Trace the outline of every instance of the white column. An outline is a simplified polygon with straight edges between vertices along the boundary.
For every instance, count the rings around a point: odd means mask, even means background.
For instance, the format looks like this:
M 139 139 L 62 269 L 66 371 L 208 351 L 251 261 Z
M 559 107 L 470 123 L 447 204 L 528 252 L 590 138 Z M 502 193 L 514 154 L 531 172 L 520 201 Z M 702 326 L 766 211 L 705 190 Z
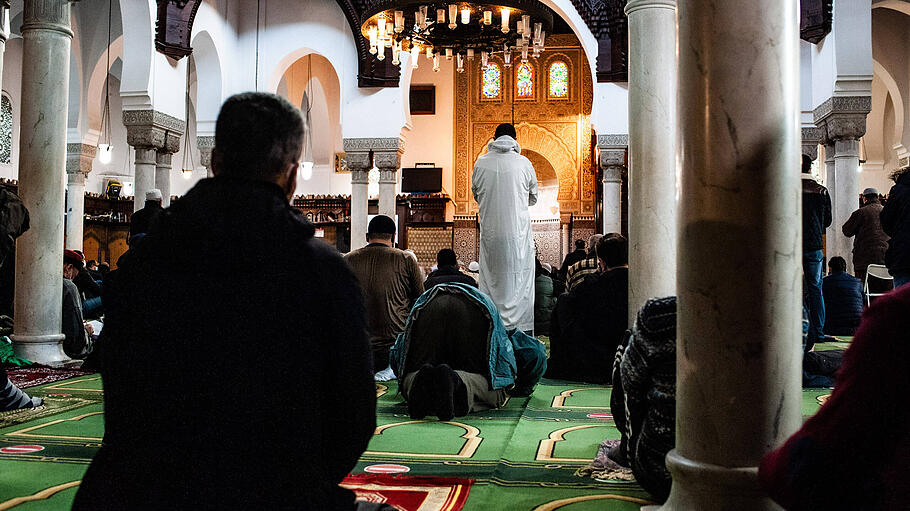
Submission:
M 2 77 L 3 59 L 5 52 L 5 48 L 6 42 L 9 36 L 10 27 L 9 26 L 9 9 L 6 7 L 0 7 L 0 85 L 2 85 Z
M 858 180 L 859 158 L 859 143 L 857 139 L 835 140 L 834 168 L 835 182 L 828 190 L 832 198 L 832 223 L 828 231 L 826 259 L 836 256 L 842 256 L 847 262 L 847 273 L 854 273 L 852 256 L 853 238 L 849 238 L 843 235 L 842 227 L 859 206 L 859 185 Z
M 628 17 L 629 51 L 629 238 L 630 248 L 629 305 L 630 325 L 647 299 L 676 294 L 676 136 L 677 67 L 676 58 L 676 0 L 630 0 L 624 9 Z
M 134 198 L 134 211 L 144 208 L 146 193 L 155 187 L 156 175 L 156 150 L 151 147 L 135 147 L 135 164 L 134 189 L 135 193 Z
M 801 424 L 801 244 L 799 163 L 800 159 L 798 17 L 797 3 L 787 0 L 725 0 L 679 0 L 679 104 L 681 175 L 682 179 L 679 221 L 677 350 L 676 447 L 666 458 L 674 483 L 664 510 L 779 510 L 764 494 L 757 482 L 757 467 L 764 454 L 787 438 Z
M 171 195 L 170 191 L 172 154 L 166 151 L 158 150 L 156 156 L 155 187 L 161 191 L 162 197 L 162 207 L 168 207 L 170 204 L 170 199 Z
M 85 174 L 78 172 L 67 172 L 66 213 L 65 248 L 72 250 L 83 251 L 83 235 L 85 192 Z
M 386 215 L 393 219 L 395 218 L 397 201 L 396 187 L 397 181 L 397 168 L 380 168 L 379 189 L 379 214 Z
M 70 54 L 72 37 L 69 2 L 62 0 L 24 0 L 24 11 L 21 32 L 23 39 L 23 62 L 21 86 L 19 193 L 30 214 L 30 229 L 17 241 L 15 304 L 14 351 L 17 356 L 37 362 L 53 365 L 67 359 L 61 350 L 62 274 L 66 135 Z
M 215 136 L 197 135 L 196 139 L 197 141 L 197 146 L 200 152 L 200 164 L 206 168 L 206 177 L 213 177 L 211 166 L 212 149 L 214 148 Z
M 352 184 L 351 203 L 351 249 L 352 251 L 367 245 L 366 241 L 368 209 L 368 169 L 362 170 L 352 170 L 351 175 Z
M 622 167 L 607 167 L 603 169 L 603 233 L 621 233 L 621 185 L 622 181 L 621 176 Z

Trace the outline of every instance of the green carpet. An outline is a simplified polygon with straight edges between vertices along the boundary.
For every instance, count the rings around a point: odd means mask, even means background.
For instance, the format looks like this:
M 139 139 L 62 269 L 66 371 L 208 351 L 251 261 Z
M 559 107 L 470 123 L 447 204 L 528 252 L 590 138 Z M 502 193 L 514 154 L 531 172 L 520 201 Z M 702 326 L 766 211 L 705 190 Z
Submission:
M 363 473 L 370 465 L 395 464 L 409 468 L 408 474 L 475 478 L 465 509 L 474 510 L 501 509 L 506 501 L 510 510 L 558 509 L 573 511 L 592 509 L 609 510 L 634 510 L 648 500 L 648 495 L 634 483 L 623 481 L 599 481 L 574 476 L 575 470 L 591 460 L 603 438 L 619 438 L 609 411 L 610 387 L 544 380 L 531 397 L 510 399 L 505 407 L 446 422 L 410 420 L 395 381 L 378 384 L 377 433 L 352 473 Z M 61 510 L 70 508 L 79 481 L 99 446 L 103 430 L 103 394 L 99 375 L 88 375 L 28 389 L 30 394 L 44 397 L 47 404 L 38 410 L 0 413 L 0 449 L 18 445 L 36 445 L 44 448 L 36 452 L 0 453 L 0 510 Z M 811 416 L 831 391 L 827 389 L 804 389 L 802 415 Z M 20 503 L 21 498 L 38 495 L 37 499 Z

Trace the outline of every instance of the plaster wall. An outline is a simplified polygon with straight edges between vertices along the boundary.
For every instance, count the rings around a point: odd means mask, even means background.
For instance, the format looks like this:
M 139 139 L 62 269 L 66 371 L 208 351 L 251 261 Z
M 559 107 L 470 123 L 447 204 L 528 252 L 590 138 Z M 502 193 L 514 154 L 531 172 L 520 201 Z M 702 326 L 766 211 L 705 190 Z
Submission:
M 812 49 L 812 95 L 813 109 L 834 95 L 842 96 L 869 95 L 873 72 L 872 66 L 871 21 L 872 14 L 871 0 L 857 0 L 849 1 L 842 0 L 834 2 L 833 24 L 831 33 Z
M 424 57 L 420 57 L 418 69 L 412 72 L 411 85 L 435 85 L 435 115 L 421 115 L 411 114 L 411 128 L 407 135 L 407 143 L 402 159 L 402 167 L 412 167 L 417 163 L 431 162 L 442 168 L 442 178 L 443 188 L 449 195 L 454 197 L 453 150 L 454 134 L 453 130 L 454 114 L 454 80 L 455 70 L 454 61 L 441 60 L 439 72 L 433 72 L 431 62 Z
M 875 62 L 882 67 L 878 70 L 887 84 L 891 86 L 889 92 L 891 96 L 897 96 L 900 101 L 893 101 L 895 105 L 899 104 L 902 112 L 894 119 L 900 121 L 901 126 L 890 125 L 892 132 L 897 131 L 898 137 L 888 148 L 900 143 L 904 148 L 910 148 L 910 88 L 910 16 L 890 9 L 874 9 L 872 15 L 872 45 Z
M 628 134 L 629 119 L 628 114 L 628 83 L 598 83 L 594 80 L 594 92 L 592 112 L 591 116 L 592 126 L 598 134 Z

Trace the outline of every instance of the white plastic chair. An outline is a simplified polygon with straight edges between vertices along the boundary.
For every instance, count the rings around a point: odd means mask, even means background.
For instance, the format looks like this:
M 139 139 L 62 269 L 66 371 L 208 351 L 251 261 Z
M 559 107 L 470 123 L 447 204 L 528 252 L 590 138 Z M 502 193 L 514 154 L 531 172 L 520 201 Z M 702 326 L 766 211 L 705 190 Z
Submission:
M 877 264 L 868 264 L 864 285 L 864 293 L 866 297 L 866 305 L 869 306 L 871 302 L 871 298 L 883 295 L 885 294 L 893 288 L 893 278 L 889 273 L 886 266 Z M 869 282 L 870 276 L 880 280 L 889 281 L 892 288 L 880 293 L 870 293 Z

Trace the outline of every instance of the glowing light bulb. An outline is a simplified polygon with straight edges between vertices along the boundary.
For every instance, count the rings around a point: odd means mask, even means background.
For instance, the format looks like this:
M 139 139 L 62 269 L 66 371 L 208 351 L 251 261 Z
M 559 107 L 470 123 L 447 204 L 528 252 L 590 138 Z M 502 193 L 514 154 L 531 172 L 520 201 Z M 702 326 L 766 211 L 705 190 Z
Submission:
M 397 33 L 401 33 L 404 29 L 404 15 L 403 11 L 397 10 L 394 13 L 394 31 Z
M 313 167 L 314 163 L 310 161 L 305 161 L 301 163 L 301 178 L 304 180 L 311 180 L 313 172 Z
M 410 56 L 411 64 L 413 69 L 417 69 L 419 65 L 418 63 L 419 59 L 420 49 L 417 45 L 412 45 L 410 52 Z
M 471 11 L 468 7 L 464 7 L 461 11 L 461 23 L 466 25 L 470 23 L 470 15 Z
M 440 24 L 446 23 L 445 22 L 445 16 L 446 12 L 445 9 L 437 9 L 436 14 L 437 12 L 437 15 L 436 22 Z
M 504 34 L 509 32 L 509 16 L 510 12 L 508 8 L 503 7 L 501 10 L 502 23 L 501 24 L 501 30 Z
M 486 11 L 483 11 L 483 21 L 484 25 L 491 25 L 492 23 L 492 11 L 488 10 L 484 10 Z
M 450 29 L 454 29 L 457 27 L 458 7 L 455 3 L 448 6 L 449 14 L 449 22 L 448 26 Z
M 439 71 L 439 57 L 438 55 L 434 55 L 433 60 L 433 69 L 434 73 Z
M 99 161 L 103 164 L 107 164 L 111 162 L 112 158 L 112 146 L 108 144 L 99 144 L 98 147 L 99 154 L 98 155 Z
M 191 169 L 182 169 L 182 175 L 183 179 L 188 180 L 192 177 L 193 170 Z
M 446 48 L 445 51 L 445 56 L 446 60 L 452 60 L 453 54 L 453 49 L 451 48 Z

